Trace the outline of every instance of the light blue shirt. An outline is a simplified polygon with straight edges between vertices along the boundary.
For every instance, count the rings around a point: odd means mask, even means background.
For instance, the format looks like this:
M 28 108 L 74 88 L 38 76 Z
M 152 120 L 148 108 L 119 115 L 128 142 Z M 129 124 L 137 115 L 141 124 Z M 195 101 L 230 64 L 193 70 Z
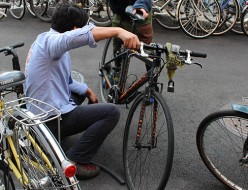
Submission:
M 69 112 L 75 108 L 74 102 L 70 98 L 71 92 L 75 92 L 79 94 L 85 94 L 88 88 L 86 84 L 77 82 L 71 78 L 71 62 L 69 50 L 83 46 L 89 45 L 89 47 L 96 47 L 96 43 L 90 30 L 95 26 L 91 23 L 87 26 L 63 33 L 59 33 L 51 28 L 50 31 L 40 34 L 30 48 L 27 58 L 25 70 L 26 79 L 25 84 L 25 96 L 37 99 L 47 103 L 55 107 L 63 114 Z M 35 112 L 34 108 L 28 108 L 31 112 Z

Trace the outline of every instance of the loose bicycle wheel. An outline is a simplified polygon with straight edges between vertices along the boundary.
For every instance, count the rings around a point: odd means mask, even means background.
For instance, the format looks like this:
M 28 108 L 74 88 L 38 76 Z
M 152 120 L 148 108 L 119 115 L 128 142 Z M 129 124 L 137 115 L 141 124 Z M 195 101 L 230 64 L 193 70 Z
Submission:
M 107 62 L 113 59 L 114 57 L 113 51 L 112 38 L 111 38 L 107 40 L 105 45 L 102 57 L 100 68 Z M 102 102 L 106 103 L 107 101 L 108 103 L 108 97 L 111 89 L 107 83 L 106 79 L 104 78 L 102 74 L 100 74 L 100 90 Z M 105 70 L 106 71 L 109 73 L 109 78 L 112 86 L 114 83 L 113 79 L 113 75 L 112 66 L 114 65 L 114 61 L 111 61 L 108 66 Z
M 248 163 L 245 157 L 248 152 L 244 149 L 244 145 L 248 143 L 246 142 L 247 136 L 248 118 L 248 114 L 246 114 L 232 110 L 221 110 L 207 116 L 200 124 L 198 129 L 196 138 L 198 151 L 203 161 L 206 166 L 215 177 L 224 184 L 230 188 L 236 190 L 244 189 L 248 189 L 247 163 Z
M 151 92 L 150 100 L 146 102 L 144 93 L 139 94 L 136 98 L 129 112 L 124 132 L 123 147 L 123 158 L 125 177 L 129 189 L 142 189 L 150 190 L 157 189 L 161 190 L 165 188 L 169 178 L 173 162 L 174 146 L 174 136 L 172 120 L 169 109 L 165 101 L 159 93 L 155 92 Z
M 175 30 L 180 29 L 180 26 L 176 18 L 177 6 L 179 0 L 157 0 L 153 2 L 152 12 L 153 10 L 153 17 L 159 25 L 166 29 Z
M 178 5 L 177 14 L 178 20 L 181 27 L 184 32 L 184 33 L 193 38 L 205 38 L 211 35 L 215 31 L 219 24 L 220 18 L 220 8 L 218 2 L 215 0 L 182 0 Z
M 20 123 L 16 124 L 11 118 L 8 122 L 10 129 L 14 123 L 15 128 L 15 132 L 14 134 L 17 140 L 19 145 L 16 149 L 18 150 L 20 158 L 22 170 L 26 174 L 20 179 L 20 183 L 23 179 L 25 182 L 21 184 L 28 189 L 80 189 L 77 181 L 75 177 L 66 177 L 64 173 L 63 165 L 66 160 L 64 158 L 66 158 L 61 148 L 55 138 L 44 124 L 35 124 L 40 121 L 32 120 L 26 120 L 25 122 L 33 125 L 27 126 Z M 23 117 L 15 115 L 20 121 Z M 30 117 L 33 114 L 29 113 Z M 12 161 L 15 162 L 15 161 L 12 157 Z M 64 159 L 63 161 L 60 159 Z
M 10 0 L 9 3 L 11 3 L 11 6 L 9 10 L 10 14 L 14 17 L 12 18 L 18 19 L 22 19 L 24 17 L 26 10 L 25 5 L 25 1 L 23 0 Z
M 110 7 L 108 5 L 107 0 L 82 0 L 86 3 L 84 3 L 84 7 L 87 11 L 88 10 L 90 18 L 93 23 L 98 26 L 110 26 L 112 22 L 111 17 L 112 14 L 111 11 Z
M 6 163 L 1 160 L 0 161 L 0 189 L 13 190 L 15 190 L 15 185 L 13 181 L 12 177 L 10 173 L 10 169 L 7 165 Z
M 247 37 L 248 37 L 248 8 L 246 8 L 242 14 L 241 19 L 241 24 L 242 30 Z

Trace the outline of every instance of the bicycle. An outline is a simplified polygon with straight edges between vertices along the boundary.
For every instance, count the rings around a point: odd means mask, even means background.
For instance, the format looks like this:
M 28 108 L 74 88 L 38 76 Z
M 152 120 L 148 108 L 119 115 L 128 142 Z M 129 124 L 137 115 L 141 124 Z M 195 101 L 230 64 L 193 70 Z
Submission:
M 191 64 L 191 56 L 204 57 L 207 55 L 190 51 L 182 51 L 179 46 L 168 44 L 164 45 L 153 43 L 149 45 L 142 43 L 139 51 L 122 48 L 119 54 L 112 58 L 108 59 L 107 54 L 110 48 L 111 38 L 106 43 L 104 50 L 101 63 L 99 67 L 101 97 L 103 102 L 108 102 L 121 105 L 125 104 L 127 105 L 133 102 L 129 111 L 124 131 L 123 146 L 123 162 L 125 178 L 129 189 L 164 189 L 168 181 L 172 167 L 174 150 L 174 139 L 173 124 L 169 108 L 165 100 L 162 95 L 163 87 L 163 83 L 158 82 L 161 73 L 166 65 L 169 77 L 168 88 L 171 93 L 174 89 L 173 74 L 176 68 L 185 64 Z M 128 75 L 130 63 L 134 58 L 141 61 L 143 64 L 148 65 L 150 69 L 144 73 L 141 77 L 136 76 L 134 80 L 130 81 L 130 86 L 127 81 L 135 74 Z M 115 62 L 121 58 L 121 67 L 116 69 Z M 129 14 L 137 20 L 140 16 L 138 15 L 133 15 L 131 10 Z M 160 55 L 166 54 L 166 62 Z M 145 85 L 144 89 L 140 88 Z
M 231 103 L 231 106 L 226 106 L 222 109 L 211 114 L 205 117 L 201 122 L 198 128 L 196 136 L 196 140 L 198 151 L 202 160 L 210 172 L 222 183 L 226 186 L 230 188 L 235 190 L 248 189 L 248 183 L 246 174 L 247 170 L 248 156 L 248 140 L 247 136 L 248 118 L 248 102 L 244 101 L 240 102 Z
M 79 183 L 75 177 L 76 167 L 66 157 L 58 142 L 44 123 L 53 119 L 58 119 L 58 128 L 59 126 L 60 112 L 55 108 L 50 105 L 35 99 L 23 96 L 23 89 L 22 85 L 25 80 L 25 75 L 20 69 L 19 59 L 14 49 L 25 45 L 22 43 L 0 48 L 0 52 L 4 52 L 6 56 L 11 55 L 13 56 L 12 61 L 13 71 L 10 71 L 0 74 L 0 94 L 1 98 L 0 103 L 0 183 L 0 189 L 12 189 L 21 188 L 15 183 L 13 183 L 12 174 L 13 173 L 22 188 L 27 189 L 80 189 Z M 12 95 L 16 93 L 17 97 L 6 102 L 6 95 Z M 32 113 L 25 108 L 32 105 L 35 109 L 35 113 Z M 41 105 L 46 106 L 47 111 L 40 108 Z

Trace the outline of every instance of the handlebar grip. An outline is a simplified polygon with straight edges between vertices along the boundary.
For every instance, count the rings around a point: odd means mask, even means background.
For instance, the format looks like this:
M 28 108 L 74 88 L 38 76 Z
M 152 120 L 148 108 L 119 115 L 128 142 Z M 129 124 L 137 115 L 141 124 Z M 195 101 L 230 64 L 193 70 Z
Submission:
M 196 57 L 206 58 L 207 56 L 207 54 L 206 53 L 194 52 L 192 50 L 191 55 L 191 56 Z
M 190 52 L 190 56 L 194 57 L 198 57 L 205 58 L 207 57 L 207 54 L 205 53 L 190 51 L 180 50 L 179 53 L 182 55 L 186 56 L 188 51 L 189 52 Z
M 22 43 L 19 43 L 12 45 L 0 48 L 0 53 L 7 50 L 13 49 L 24 46 L 24 45 L 23 41 Z
M 24 45 L 23 41 L 22 43 L 20 43 L 10 46 L 11 47 L 15 49 L 16 48 L 24 46 Z

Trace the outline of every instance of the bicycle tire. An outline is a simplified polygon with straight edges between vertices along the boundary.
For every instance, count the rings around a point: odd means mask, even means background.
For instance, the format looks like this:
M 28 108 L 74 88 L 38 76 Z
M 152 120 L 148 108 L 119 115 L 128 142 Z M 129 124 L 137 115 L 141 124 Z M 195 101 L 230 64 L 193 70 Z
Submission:
M 112 21 L 109 15 L 110 15 L 110 10 L 107 9 L 110 9 L 106 1 L 107 0 L 87 0 L 88 2 L 88 6 L 87 8 L 89 13 L 90 19 L 96 26 L 110 26 L 112 23 Z
M 28 127 L 18 123 L 18 137 L 19 146 L 15 148 L 18 149 L 23 169 L 28 177 L 28 184 L 25 185 L 25 188 L 36 188 L 69 189 L 80 189 L 79 183 L 78 183 L 76 178 L 74 177 L 67 178 L 63 173 L 62 162 L 61 158 L 66 159 L 66 157 L 62 149 L 46 125 L 42 124 L 37 120 L 26 120 L 27 123 L 32 125 Z M 25 111 L 26 115 L 33 116 L 32 112 Z M 20 115 L 19 115 L 14 116 L 20 119 L 20 118 L 26 118 Z M 31 142 L 30 135 L 35 142 L 33 145 Z M 36 147 L 39 147 L 43 153 L 40 153 Z M 44 159 L 44 154 L 48 160 Z
M 105 63 L 109 61 L 114 57 L 113 52 L 113 47 L 111 41 L 112 43 L 112 38 L 109 38 L 106 42 L 102 56 L 101 62 L 100 64 L 100 68 L 102 68 L 102 67 Z M 100 89 L 101 99 L 103 103 L 109 102 L 108 100 L 108 96 L 111 90 L 106 83 L 106 81 L 103 76 L 103 75 L 100 74 Z M 111 62 L 109 66 L 111 69 L 114 64 L 114 62 Z M 111 80 L 110 81 L 113 86 L 113 82 L 114 83 L 112 79 L 114 78 L 110 77 Z M 110 70 L 108 72 L 111 76 L 112 71 Z
M 227 0 L 229 1 L 223 0 L 219 0 L 219 2 L 221 9 L 221 14 L 220 22 L 218 28 L 214 31 L 213 35 L 221 35 L 226 33 L 232 29 L 234 27 L 239 16 L 240 15 L 239 4 L 237 0 Z M 227 1 L 228 3 L 229 4 L 225 5 Z
M 236 20 L 236 23 L 232 29 L 230 30 L 236 34 L 238 34 L 243 35 L 244 33 L 241 26 L 241 21 L 239 18 L 237 22 Z
M 2 187 L 7 190 L 14 190 L 16 189 L 11 175 L 9 171 L 10 171 L 10 169 L 6 163 L 1 160 L 0 161 L 0 188 Z M 6 185 L 4 182 L 4 177 L 6 180 Z
M 241 19 L 241 27 L 244 34 L 248 37 L 248 9 L 247 6 L 242 14 Z
M 197 1 L 193 0 L 183 0 L 179 2 L 177 12 L 177 18 L 180 26 L 184 33 L 193 38 L 198 39 L 206 38 L 212 34 L 213 34 L 219 25 L 220 17 L 220 10 L 219 3 L 215 0 L 204 1 L 202 0 Z
M 23 0 L 9 0 L 9 3 L 11 3 L 11 7 L 10 7 L 9 11 L 13 18 L 20 20 L 21 19 L 24 17 L 26 10 L 25 5 L 25 1 Z
M 141 120 L 143 120 L 140 138 L 140 143 L 135 144 L 137 132 L 137 127 L 139 123 L 141 110 L 141 106 L 145 96 L 144 93 L 139 94 L 135 99 L 130 109 L 124 131 L 123 146 L 123 157 L 124 171 L 127 184 L 130 190 L 137 189 L 144 189 L 151 190 L 156 189 L 161 190 L 166 187 L 170 174 L 173 162 L 174 146 L 174 138 L 173 125 L 170 111 L 163 97 L 158 93 L 152 90 L 150 101 L 145 107 L 144 116 Z M 157 128 L 155 133 L 156 139 L 155 141 L 160 143 L 153 147 L 150 146 L 151 140 L 151 126 L 153 125 L 148 122 L 153 122 L 151 116 L 158 116 L 155 123 Z M 157 113 L 154 113 L 155 105 L 158 105 Z M 137 167 L 141 171 L 136 171 Z
M 27 9 L 27 10 L 32 16 L 36 17 L 35 12 L 34 14 L 33 10 L 30 5 L 29 0 L 23 0 L 25 1 L 25 5 Z
M 153 13 L 153 17 L 157 23 L 161 26 L 166 29 L 172 30 L 176 30 L 180 29 L 180 26 L 176 18 L 176 16 L 178 0 L 169 0 L 163 1 L 165 0 L 161 0 L 154 2 L 152 9 Z
M 243 165 L 242 167 L 239 160 L 243 155 L 243 147 L 245 139 L 247 136 L 247 130 L 241 131 L 246 127 L 247 129 L 248 118 L 248 114 L 247 114 L 233 110 L 220 110 L 209 115 L 202 120 L 199 126 L 197 131 L 196 140 L 198 151 L 202 160 L 210 172 L 221 182 L 228 187 L 235 190 L 242 189 L 248 189 L 248 179 L 245 174 L 247 172 L 247 168 Z M 242 120 L 246 126 L 240 126 Z
M 51 22 L 52 18 L 53 11 L 55 7 L 56 3 L 57 5 L 57 0 L 29 0 L 29 2 L 31 9 L 37 17 L 38 18 L 42 21 L 45 22 Z

